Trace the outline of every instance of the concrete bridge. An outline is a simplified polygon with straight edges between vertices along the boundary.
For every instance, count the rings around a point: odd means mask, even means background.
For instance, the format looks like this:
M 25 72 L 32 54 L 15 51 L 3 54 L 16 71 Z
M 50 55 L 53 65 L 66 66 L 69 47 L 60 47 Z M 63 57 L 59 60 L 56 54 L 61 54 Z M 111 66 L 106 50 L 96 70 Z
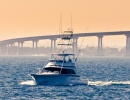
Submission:
M 0 53 L 4 47 L 5 49 L 6 47 L 6 55 L 8 55 L 9 47 L 10 47 L 15 43 L 19 44 L 17 46 L 17 54 L 19 54 L 19 51 L 22 47 L 23 49 L 23 44 L 27 41 L 32 41 L 32 46 L 33 50 L 35 50 L 34 54 L 37 54 L 38 42 L 39 40 L 43 40 L 48 39 L 51 41 L 51 50 L 54 51 L 52 50 L 56 48 L 56 41 L 57 39 L 62 37 L 62 35 L 49 35 L 47 36 L 39 36 L 31 37 L 17 38 L 11 39 L 0 41 Z M 102 32 L 86 33 L 74 33 L 73 36 L 73 47 L 77 49 L 78 45 L 77 47 L 77 41 L 79 37 L 89 37 L 96 36 L 98 39 L 98 53 L 101 54 L 102 54 L 102 42 L 103 42 L 102 40 L 104 36 L 120 35 L 122 35 L 126 36 L 126 54 L 130 54 L 130 31 L 116 31 L 114 32 Z

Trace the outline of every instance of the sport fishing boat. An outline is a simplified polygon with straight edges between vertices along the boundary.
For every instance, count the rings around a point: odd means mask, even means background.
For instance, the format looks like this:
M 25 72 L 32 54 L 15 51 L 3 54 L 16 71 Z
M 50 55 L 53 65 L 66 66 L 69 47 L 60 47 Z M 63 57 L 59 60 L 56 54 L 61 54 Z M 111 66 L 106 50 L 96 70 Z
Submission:
M 77 76 L 76 69 L 77 68 L 76 63 L 77 59 L 74 53 L 73 44 L 73 31 L 65 31 L 63 35 L 62 34 L 60 40 L 62 41 L 57 45 L 60 46 L 58 53 L 56 53 L 56 51 L 52 53 L 50 58 L 42 69 L 39 70 L 38 73 L 34 74 L 31 74 L 31 76 L 36 84 L 45 85 L 87 85 L 87 81 L 85 80 L 81 80 L 80 76 L 78 74 Z M 65 33 L 69 33 L 70 34 L 65 34 Z

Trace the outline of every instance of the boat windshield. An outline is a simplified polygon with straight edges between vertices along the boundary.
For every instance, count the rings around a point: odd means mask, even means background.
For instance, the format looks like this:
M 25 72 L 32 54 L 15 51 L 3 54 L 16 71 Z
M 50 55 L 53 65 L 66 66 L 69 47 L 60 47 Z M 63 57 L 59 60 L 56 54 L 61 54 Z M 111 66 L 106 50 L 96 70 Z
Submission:
M 51 58 L 50 61 L 59 61 L 59 62 L 74 62 L 74 58 L 73 55 L 67 55 L 67 54 L 66 55 L 64 54 L 62 55 L 61 53 L 60 55 L 52 55 L 52 56 Z M 64 55 L 65 55 L 65 56 Z

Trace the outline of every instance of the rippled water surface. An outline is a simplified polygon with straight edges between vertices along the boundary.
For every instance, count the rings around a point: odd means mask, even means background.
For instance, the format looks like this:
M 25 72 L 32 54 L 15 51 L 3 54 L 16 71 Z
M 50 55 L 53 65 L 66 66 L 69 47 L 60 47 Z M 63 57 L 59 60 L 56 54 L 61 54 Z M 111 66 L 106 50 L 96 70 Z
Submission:
M 42 68 L 48 58 L 49 57 L 35 56 L 7 56 L 9 57 L 2 56 L 4 57 L 0 57 L 0 100 L 91 100 L 89 99 L 98 100 L 110 100 L 114 99 L 119 100 L 130 100 L 130 58 L 128 57 L 80 57 L 78 60 L 78 66 L 77 71 L 80 76 L 84 79 L 88 79 L 88 85 L 68 86 L 49 86 L 35 85 L 31 78 L 28 74 L 35 73 L 36 73 L 38 68 Z

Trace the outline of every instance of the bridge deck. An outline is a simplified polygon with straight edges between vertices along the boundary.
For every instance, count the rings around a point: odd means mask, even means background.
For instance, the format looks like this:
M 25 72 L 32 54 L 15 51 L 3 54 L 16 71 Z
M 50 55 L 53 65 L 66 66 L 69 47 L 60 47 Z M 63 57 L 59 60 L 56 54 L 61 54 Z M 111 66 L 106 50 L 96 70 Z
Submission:
M 29 37 L 17 38 L 5 40 L 0 41 L 0 44 L 14 43 L 17 42 L 32 41 L 35 41 L 45 39 L 54 39 L 61 38 L 62 35 L 49 35 L 47 36 L 41 36 Z M 74 33 L 73 36 L 75 38 L 81 37 L 96 36 L 101 36 L 116 35 L 130 35 L 130 31 L 117 31 L 113 32 L 101 32 L 87 33 Z

